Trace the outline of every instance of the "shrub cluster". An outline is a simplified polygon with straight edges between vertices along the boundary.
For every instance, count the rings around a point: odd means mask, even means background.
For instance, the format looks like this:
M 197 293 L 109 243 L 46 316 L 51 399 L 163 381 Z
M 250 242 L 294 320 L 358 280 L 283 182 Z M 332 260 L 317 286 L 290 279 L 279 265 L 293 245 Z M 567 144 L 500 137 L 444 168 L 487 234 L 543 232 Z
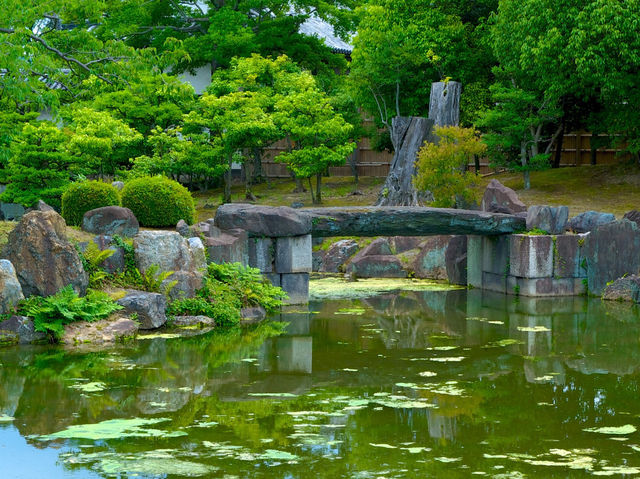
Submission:
M 153 227 L 160 227 L 173 226 L 182 219 L 192 225 L 195 219 L 195 208 L 194 201 L 189 191 L 177 182 L 162 176 L 154 177 L 142 177 L 134 179 L 126 183 L 122 191 L 122 206 L 129 208 L 134 214 L 142 226 Z
M 120 201 L 119 192 L 113 185 L 98 181 L 80 181 L 82 182 L 71 183 L 66 189 L 62 196 L 62 215 L 68 225 L 79 226 L 82 224 L 83 217 L 86 212 L 96 208 L 108 206 L 120 206 Z

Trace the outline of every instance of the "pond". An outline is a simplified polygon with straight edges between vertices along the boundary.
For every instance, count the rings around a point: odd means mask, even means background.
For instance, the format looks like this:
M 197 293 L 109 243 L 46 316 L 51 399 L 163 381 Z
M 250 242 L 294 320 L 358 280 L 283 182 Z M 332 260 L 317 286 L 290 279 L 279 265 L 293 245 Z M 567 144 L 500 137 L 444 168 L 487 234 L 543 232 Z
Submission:
M 640 318 L 635 307 L 579 298 L 529 299 L 494 295 L 473 290 L 433 291 L 385 292 L 357 299 L 322 299 L 284 313 L 281 319 L 289 324 L 265 323 L 247 329 L 182 338 L 167 335 L 120 345 L 107 351 L 73 350 L 50 347 L 9 348 L 0 351 L 0 455 L 3 478 L 193 477 L 238 478 L 406 478 L 421 477 L 565 478 L 599 476 L 640 477 Z

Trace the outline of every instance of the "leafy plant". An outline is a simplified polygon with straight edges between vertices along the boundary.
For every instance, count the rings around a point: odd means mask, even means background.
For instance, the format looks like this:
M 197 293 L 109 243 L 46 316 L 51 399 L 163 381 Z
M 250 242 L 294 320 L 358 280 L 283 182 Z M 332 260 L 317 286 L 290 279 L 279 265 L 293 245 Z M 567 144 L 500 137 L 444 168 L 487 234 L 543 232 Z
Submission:
M 177 281 L 171 281 L 163 286 L 163 282 L 171 276 L 175 272 L 173 271 L 160 272 L 158 264 L 152 264 L 145 272 L 141 274 L 142 285 L 145 291 L 151 292 L 162 293 L 169 296 L 169 293 L 177 283 Z
M 139 221 L 141 225 L 153 227 L 173 226 L 182 219 L 191 225 L 195 220 L 195 208 L 194 201 L 189 191 L 177 182 L 161 176 L 153 177 L 140 177 L 126 183 L 122 191 L 122 206 L 129 208 Z
M 123 308 L 103 292 L 90 289 L 85 297 L 79 297 L 70 285 L 59 291 L 54 295 L 45 298 L 34 296 L 23 301 L 19 307 L 20 313 L 33 318 L 35 330 L 47 333 L 52 341 L 57 341 L 64 333 L 64 325 L 79 321 L 95 321 L 106 318 L 112 313 Z
M 101 250 L 94 241 L 90 241 L 87 246 L 84 252 L 78 251 L 85 270 L 89 275 L 89 281 L 90 287 L 94 287 L 102 285 L 105 280 L 109 277 L 109 273 L 105 271 L 101 267 L 105 260 L 112 256 L 115 251 L 111 249 Z

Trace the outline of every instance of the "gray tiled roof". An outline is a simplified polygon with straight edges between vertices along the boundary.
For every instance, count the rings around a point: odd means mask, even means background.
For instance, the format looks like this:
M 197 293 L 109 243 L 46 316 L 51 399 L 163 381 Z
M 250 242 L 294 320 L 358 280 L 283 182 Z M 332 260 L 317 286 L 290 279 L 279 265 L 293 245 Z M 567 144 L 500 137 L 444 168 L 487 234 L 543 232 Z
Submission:
M 332 26 L 328 23 L 316 17 L 309 17 L 300 27 L 299 32 L 311 36 L 315 36 L 324 40 L 326 45 L 336 52 L 347 54 L 353 52 L 353 46 L 340 38 L 336 35 Z

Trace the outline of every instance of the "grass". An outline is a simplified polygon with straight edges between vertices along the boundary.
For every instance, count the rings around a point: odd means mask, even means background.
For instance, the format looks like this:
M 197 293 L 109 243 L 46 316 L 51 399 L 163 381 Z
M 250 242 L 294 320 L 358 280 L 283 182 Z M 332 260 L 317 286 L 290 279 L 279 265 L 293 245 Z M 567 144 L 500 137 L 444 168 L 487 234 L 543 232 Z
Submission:
M 322 193 L 323 199 L 322 206 L 366 206 L 374 204 L 385 178 L 377 178 L 367 177 L 360 180 L 358 190 L 361 194 L 353 195 L 354 185 L 352 177 L 331 177 L 323 179 Z M 306 207 L 312 206 L 310 192 L 298 193 L 293 192 L 295 186 L 293 181 L 289 179 L 272 179 L 269 184 L 265 183 L 254 186 L 252 190 L 257 199 L 256 204 L 275 206 L 290 206 L 294 203 L 300 202 Z M 221 205 L 222 187 L 202 193 L 194 193 L 198 221 L 202 221 L 214 216 L 216 208 Z M 246 202 L 244 185 L 237 184 L 232 189 L 232 202 Z

